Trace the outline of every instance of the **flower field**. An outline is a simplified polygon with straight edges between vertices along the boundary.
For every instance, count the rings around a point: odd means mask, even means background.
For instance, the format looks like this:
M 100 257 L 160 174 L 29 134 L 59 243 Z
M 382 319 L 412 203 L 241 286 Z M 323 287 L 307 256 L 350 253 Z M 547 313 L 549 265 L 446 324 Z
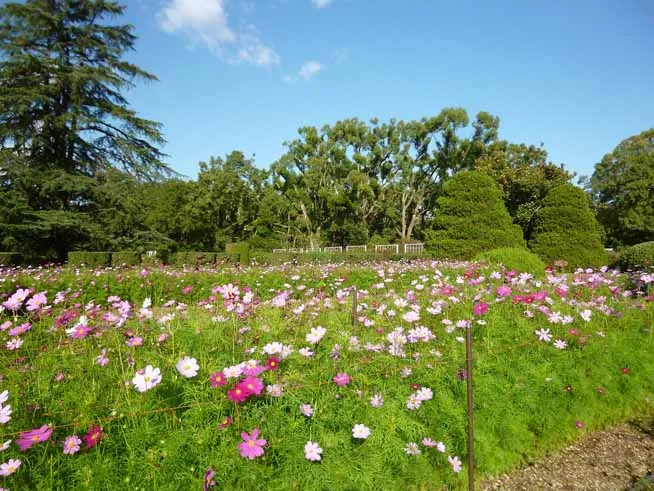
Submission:
M 653 276 L 641 274 L 637 285 L 616 271 L 545 272 L 538 277 L 493 265 L 420 261 L 263 267 L 184 271 L 170 268 L 78 270 L 70 268 L 0 269 L 0 489 L 284 489 L 458 489 L 467 487 L 465 329 L 472 329 L 474 357 L 476 475 L 501 473 L 559 447 L 586 432 L 651 412 L 654 391 Z

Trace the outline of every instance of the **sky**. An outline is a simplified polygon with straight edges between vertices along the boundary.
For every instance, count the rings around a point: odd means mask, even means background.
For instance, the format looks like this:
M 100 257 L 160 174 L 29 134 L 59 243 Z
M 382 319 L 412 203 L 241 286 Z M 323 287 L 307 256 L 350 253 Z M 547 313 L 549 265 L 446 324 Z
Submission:
M 133 24 L 138 39 L 129 59 L 159 77 L 159 82 L 140 84 L 126 95 L 141 116 L 161 122 L 167 142 L 163 149 L 172 168 L 192 179 L 197 176 L 199 162 L 237 149 L 254 158 L 258 167 L 266 168 L 284 153 L 284 142 L 296 138 L 298 127 L 327 125 L 348 117 L 414 120 L 437 115 L 443 107 L 465 107 L 471 119 L 481 110 L 500 116 L 500 138 L 519 143 L 544 145 L 551 160 L 582 176 L 592 174 L 594 165 L 624 139 L 654 126 L 654 2 L 650 0 L 505 1 L 373 0 L 122 0 L 128 7 L 121 21 Z

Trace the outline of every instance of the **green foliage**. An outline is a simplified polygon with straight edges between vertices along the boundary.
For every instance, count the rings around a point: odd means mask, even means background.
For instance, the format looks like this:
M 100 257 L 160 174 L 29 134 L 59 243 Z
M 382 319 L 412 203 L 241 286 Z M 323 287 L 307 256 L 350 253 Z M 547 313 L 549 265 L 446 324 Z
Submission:
M 114 252 L 111 255 L 111 262 L 112 266 L 131 266 L 140 264 L 141 260 L 140 254 L 138 252 L 124 251 Z
M 0 252 L 0 265 L 7 266 L 11 266 L 20 264 L 21 258 L 20 254 L 15 252 Z
M 604 156 L 596 166 L 590 182 L 591 187 L 598 204 L 598 218 L 606 230 L 610 245 L 629 245 L 654 240 L 654 128 L 621 141 L 612 152 Z
M 545 263 L 535 254 L 523 248 L 497 248 L 479 254 L 475 257 L 475 261 L 485 261 L 494 264 L 502 265 L 509 270 L 513 270 L 519 272 L 527 272 L 536 275 L 543 275 L 546 267 Z
M 653 272 L 654 270 L 654 241 L 650 241 L 632 246 L 624 250 L 620 262 L 621 269 L 642 270 Z
M 191 267 L 211 265 L 216 262 L 216 254 L 212 252 L 177 252 L 171 256 L 170 264 L 177 266 L 187 266 Z
M 518 247 L 525 246 L 520 227 L 513 224 L 502 199 L 500 189 L 491 177 L 475 171 L 458 172 L 444 184 L 442 194 L 438 199 L 431 231 L 427 230 L 425 243 L 427 250 L 437 257 L 455 259 L 470 259 L 480 252 L 500 247 Z
M 135 37 L 131 25 L 116 25 L 112 18 L 123 14 L 125 7 L 114 1 L 96 0 L 78 0 L 71 2 L 29 0 L 25 2 L 5 2 L 0 11 L 0 141 L 3 147 L 1 159 L 3 170 L 0 186 L 0 204 L 8 203 L 7 211 L 0 212 L 0 221 L 7 224 L 0 238 L 7 248 L 7 242 L 24 242 L 34 254 L 63 258 L 67 249 L 74 248 L 101 247 L 114 238 L 109 237 L 116 229 L 105 230 L 92 217 L 97 198 L 95 177 L 110 168 L 123 169 L 145 180 L 172 173 L 161 161 L 163 155 L 156 147 L 164 142 L 160 132 L 160 124 L 138 117 L 122 94 L 138 80 L 154 81 L 155 77 L 124 59 L 124 55 L 134 48 Z
M 541 257 L 545 261 L 550 264 L 557 260 L 563 260 L 567 262 L 569 268 L 586 267 L 597 267 L 608 264 L 608 257 L 601 241 L 599 226 L 590 208 L 588 198 L 582 189 L 570 184 L 564 184 L 549 191 L 543 203 L 535 218 L 533 238 L 529 245 L 532 251 Z
M 105 266 L 109 266 L 111 263 L 111 252 L 99 252 L 77 251 L 72 251 L 68 253 L 68 264 L 72 266 L 98 267 Z
M 242 265 L 248 266 L 250 259 L 250 245 L 246 242 L 239 242 L 237 243 L 230 243 L 226 244 L 225 249 L 232 261 L 238 262 Z
M 351 297 L 341 305 L 334 296 L 338 278 L 367 291 L 366 304 L 387 303 L 387 291 L 368 288 L 379 281 L 378 267 L 342 267 L 326 272 L 324 267 L 296 267 L 184 272 L 171 281 L 171 271 L 150 271 L 145 283 L 138 270 L 100 271 L 55 268 L 13 278 L 22 286 L 51 294 L 69 287 L 79 296 L 53 306 L 53 315 L 28 317 L 32 326 L 18 355 L 1 358 L 0 362 L 13 411 L 2 442 L 18 432 L 48 423 L 54 428 L 50 441 L 21 454 L 15 444 L 6 449 L 2 459 L 21 458 L 21 469 L 6 480 L 11 489 L 202 489 L 203 473 L 210 466 L 216 470 L 217 489 L 409 489 L 465 489 L 466 424 L 465 383 L 455 376 L 465 364 L 465 347 L 443 329 L 439 317 L 423 315 L 420 323 L 441 334 L 429 343 L 407 343 L 407 357 L 347 349 L 351 336 L 357 336 L 362 345 L 379 343 L 378 329 L 388 332 L 397 327 L 398 319 L 368 311 L 376 328 L 351 327 Z M 568 276 L 569 298 L 580 299 L 577 305 L 552 293 L 553 286 L 528 282 L 524 289 L 549 291 L 553 310 L 574 317 L 579 336 L 561 329 L 557 335 L 569 344 L 561 351 L 533 336 L 545 321 L 536 308 L 533 320 L 523 316 L 524 304 L 493 302 L 495 289 L 504 282 L 488 278 L 481 285 L 457 284 L 459 302 L 448 304 L 448 318 L 468 319 L 477 294 L 491 303 L 484 327 L 473 328 L 475 388 L 475 441 L 477 478 L 504 473 L 566 446 L 589 432 L 628 420 L 650 408 L 654 387 L 654 366 L 651 361 L 654 338 L 642 328 L 652 312 L 652 303 L 611 293 L 604 283 L 592 289 Z M 259 374 L 265 384 L 280 383 L 285 388 L 282 397 L 260 396 L 234 406 L 225 394 L 237 382 L 233 378 L 226 387 L 210 388 L 209 375 L 242 360 L 266 358 L 249 352 L 273 341 L 300 346 L 312 326 L 325 326 L 327 335 L 312 349 L 316 355 L 306 358 L 294 353 L 282 360 L 278 370 Z M 105 329 L 101 338 L 69 339 L 62 329 L 51 330 L 53 320 L 72 303 L 93 301 L 104 311 L 113 309 L 106 302 L 108 294 L 117 295 L 137 308 L 146 297 L 152 299 L 155 318 L 129 317 L 122 328 Z M 411 289 L 423 311 L 436 300 L 431 288 L 416 289 L 434 282 L 445 285 L 466 271 L 462 268 L 441 268 L 442 279 L 434 279 L 434 266 L 426 260 L 407 269 L 396 264 L 388 286 L 401 295 Z M 254 315 L 242 318 L 226 311 L 219 301 L 211 312 L 195 302 L 210 295 L 216 284 L 229 283 L 251 287 L 259 302 Z M 83 435 L 91 424 L 102 424 L 104 436 L 97 447 L 63 455 L 60 442 L 68 435 Z M 263 456 L 253 461 L 238 456 L 240 433 L 257 427 L 268 443 Z M 162 383 L 141 394 L 129 383 L 136 372 L 148 364 L 161 369 Z M 333 301 L 329 309 L 316 305 L 297 314 L 292 311 L 308 301 L 300 285 L 321 290 Z M 607 308 L 622 315 L 607 317 L 594 307 L 592 319 L 583 323 L 579 316 L 584 303 L 603 296 Z M 433 397 L 412 412 L 405 404 L 414 384 L 433 389 Z M 422 454 L 408 457 L 402 449 L 410 442 L 420 443 L 426 436 L 445 443 L 446 453 L 420 445 Z M 176 362 L 185 354 L 198 359 L 199 375 L 187 380 L 175 369 Z M 320 463 L 307 462 L 301 450 L 308 440 L 318 442 L 324 451 Z M 283 288 L 292 291 L 287 307 L 272 307 L 268 301 Z M 362 422 L 373 432 L 365 442 L 352 439 L 352 425 Z M 453 473 L 446 457 L 458 455 L 464 463 L 463 473 Z M 331 379 L 339 371 L 350 375 L 351 384 L 338 388 Z M 144 339 L 141 347 L 125 347 L 127 330 Z M 164 302 L 181 299 L 188 305 L 183 315 Z M 111 361 L 104 368 L 93 362 L 103 348 Z M 316 412 L 309 419 L 299 412 L 299 405 L 310 403 Z M 374 409 L 368 401 L 375 394 L 383 394 L 384 405 Z M 92 327 L 102 326 L 101 316 L 87 320 Z M 16 411 L 23 400 L 36 410 Z M 227 416 L 234 419 L 229 427 L 217 429 Z M 173 318 L 164 327 L 156 320 L 165 315 Z M 165 343 L 156 342 L 162 331 L 171 335 Z M 336 343 L 344 347 L 337 358 L 332 354 Z M 215 315 L 228 317 L 227 322 L 216 324 Z M 185 286 L 194 286 L 190 294 L 181 296 Z M 6 310 L 0 323 L 13 318 Z M 592 336 L 600 330 L 607 336 Z
M 483 154 L 475 163 L 475 169 L 485 173 L 494 178 L 501 188 L 506 206 L 515 223 L 519 224 L 523 230 L 525 240 L 529 241 L 531 237 L 534 217 L 548 191 L 553 187 L 570 181 L 574 175 L 560 166 L 548 161 L 548 154 L 544 148 L 531 145 L 509 143 L 505 141 L 497 141 L 485 148 Z

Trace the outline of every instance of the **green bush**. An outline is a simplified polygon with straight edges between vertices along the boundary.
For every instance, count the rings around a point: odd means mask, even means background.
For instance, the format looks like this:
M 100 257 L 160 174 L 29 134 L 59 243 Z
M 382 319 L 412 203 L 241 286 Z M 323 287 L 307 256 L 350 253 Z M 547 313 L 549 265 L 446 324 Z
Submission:
M 483 261 L 494 264 L 500 264 L 509 270 L 514 270 L 520 272 L 527 272 L 536 275 L 543 275 L 546 265 L 537 255 L 527 250 L 520 248 L 497 248 L 479 254 L 475 257 L 475 261 Z
M 12 266 L 20 264 L 21 257 L 19 253 L 13 252 L 0 252 L 0 266 Z
M 510 216 L 504 204 L 500 188 L 491 177 L 474 171 L 464 171 L 456 174 L 445 183 L 442 196 L 437 199 L 437 207 L 431 229 L 426 231 L 425 246 L 428 252 L 442 259 L 469 259 L 484 251 L 501 247 L 526 247 L 520 226 L 513 224 Z
M 126 266 L 139 265 L 141 261 L 140 255 L 138 252 L 124 251 L 119 252 L 113 252 L 111 256 L 111 264 L 114 266 Z
M 226 252 L 234 262 L 239 262 L 243 265 L 249 265 L 250 261 L 250 250 L 248 242 L 239 242 L 237 243 L 230 243 L 226 244 L 225 248 Z
M 637 244 L 626 249 L 625 249 L 620 260 L 620 267 L 624 270 L 628 269 L 635 270 L 642 270 L 650 272 L 654 272 L 654 241 Z
M 540 256 L 547 263 L 552 264 L 558 260 L 566 260 L 568 268 L 572 269 L 580 267 L 599 267 L 608 263 L 608 256 L 601 241 L 600 228 L 590 207 L 588 199 L 583 190 L 571 184 L 563 184 L 550 190 L 543 201 L 543 205 L 536 215 L 534 221 L 533 237 L 529 245 L 533 252 Z
M 216 254 L 212 252 L 177 252 L 172 257 L 170 263 L 176 266 L 188 266 L 192 267 L 201 266 L 205 266 L 214 264 L 216 259 Z
M 68 252 L 68 264 L 71 265 L 79 266 L 83 265 L 89 267 L 96 267 L 109 266 L 111 262 L 111 252 L 99 252 L 77 251 Z

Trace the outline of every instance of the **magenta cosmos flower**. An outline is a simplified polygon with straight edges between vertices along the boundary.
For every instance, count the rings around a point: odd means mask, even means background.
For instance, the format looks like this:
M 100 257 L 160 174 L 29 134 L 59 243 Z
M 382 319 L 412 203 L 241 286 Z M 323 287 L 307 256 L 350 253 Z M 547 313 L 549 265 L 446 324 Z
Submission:
M 96 425 L 90 427 L 87 434 L 82 437 L 85 444 L 85 449 L 89 449 L 95 447 L 101 440 L 103 435 L 101 427 Z
M 473 307 L 473 311 L 474 315 L 479 316 L 485 314 L 488 310 L 489 305 L 485 302 L 476 302 Z
M 260 395 L 264 387 L 263 383 L 260 378 L 252 377 L 248 377 L 239 382 L 238 386 L 245 390 L 249 395 Z
M 246 432 L 242 432 L 241 436 L 244 441 L 239 444 L 238 447 L 242 457 L 252 460 L 264 454 L 264 451 L 263 447 L 268 443 L 265 439 L 258 439 L 260 430 L 256 428 L 252 430 L 251 435 Z
M 16 440 L 16 444 L 19 446 L 20 450 L 24 452 L 34 445 L 38 443 L 47 441 L 50 437 L 52 432 L 52 428 L 48 425 L 44 425 L 38 429 L 34 429 L 24 432 L 20 433 L 20 438 Z
M 210 378 L 211 388 L 216 388 L 222 386 L 226 384 L 226 379 L 223 372 L 222 371 L 218 371 L 213 374 L 212 374 Z
M 333 381 L 339 386 L 344 386 L 350 383 L 350 377 L 345 373 L 337 373 L 337 375 L 333 377 Z

